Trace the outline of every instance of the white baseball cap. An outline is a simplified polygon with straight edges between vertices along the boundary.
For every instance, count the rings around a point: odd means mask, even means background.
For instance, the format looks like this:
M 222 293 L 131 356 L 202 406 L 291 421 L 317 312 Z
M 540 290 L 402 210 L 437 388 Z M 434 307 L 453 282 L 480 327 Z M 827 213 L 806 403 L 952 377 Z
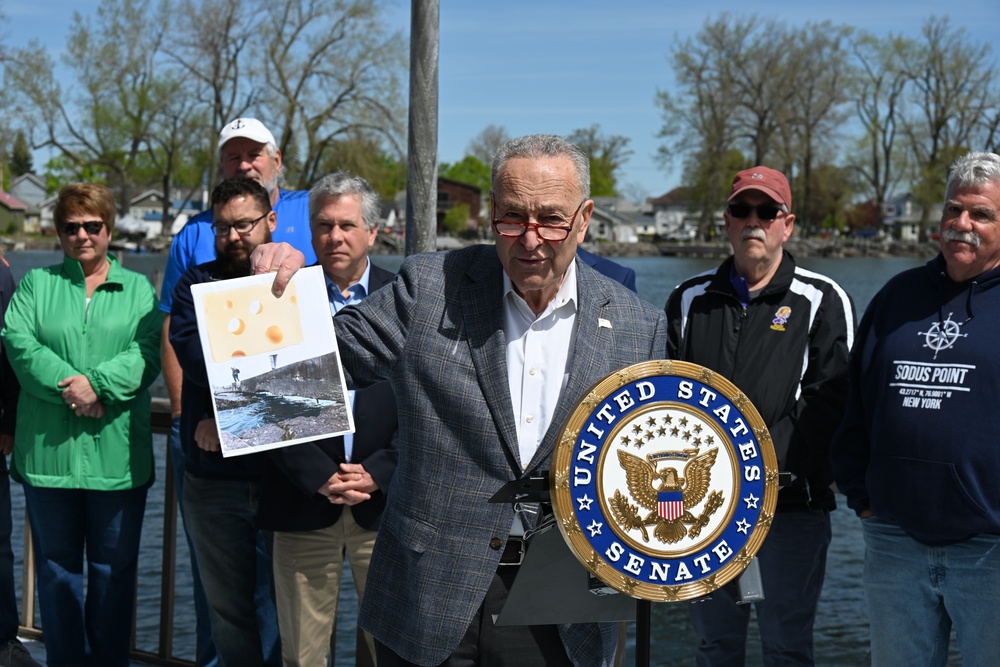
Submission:
M 220 133 L 218 145 L 219 150 L 229 141 L 234 138 L 243 137 L 262 144 L 276 144 L 273 134 L 258 120 L 254 118 L 238 118 L 226 124 Z

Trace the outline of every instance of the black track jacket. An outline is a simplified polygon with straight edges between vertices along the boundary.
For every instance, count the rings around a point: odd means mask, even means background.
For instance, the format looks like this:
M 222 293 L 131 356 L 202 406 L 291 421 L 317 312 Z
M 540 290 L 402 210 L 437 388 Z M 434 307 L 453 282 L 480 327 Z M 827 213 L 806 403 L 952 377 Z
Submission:
M 797 267 L 792 256 L 785 251 L 775 276 L 744 309 L 729 279 L 734 258 L 727 258 L 717 270 L 696 275 L 682 282 L 671 294 L 665 308 L 668 319 L 667 358 L 697 363 L 725 376 L 751 400 L 768 427 L 777 454 L 779 470 L 795 473 L 797 480 L 779 493 L 778 509 L 835 509 L 835 499 L 830 487 L 833 481 L 829 453 L 830 441 L 841 420 L 846 402 L 848 357 L 856 326 L 853 302 L 845 291 L 829 278 Z

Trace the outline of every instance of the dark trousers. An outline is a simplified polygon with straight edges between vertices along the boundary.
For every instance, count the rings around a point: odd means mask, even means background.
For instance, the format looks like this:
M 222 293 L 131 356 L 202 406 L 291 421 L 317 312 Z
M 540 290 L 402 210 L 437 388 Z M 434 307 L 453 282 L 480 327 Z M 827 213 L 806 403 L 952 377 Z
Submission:
M 186 473 L 183 498 L 186 525 L 193 543 L 205 592 L 209 603 L 212 634 L 221 663 L 227 667 L 276 667 L 281 664 L 280 645 L 273 594 L 271 561 L 271 534 L 256 530 L 256 515 L 261 482 L 246 480 L 227 480 L 199 478 Z M 262 600 L 257 594 L 264 579 L 267 596 Z M 261 636 L 276 637 L 272 645 L 264 645 Z M 263 536 L 264 553 L 258 553 Z
M 6 457 L 0 454 L 0 646 L 16 638 L 19 624 L 19 617 L 16 598 L 14 572 L 14 556 L 11 545 L 12 527 L 10 484 L 10 479 Z
M 763 664 L 767 666 L 813 665 L 813 628 L 817 605 L 824 579 L 827 549 L 831 539 L 829 511 L 819 510 L 798 512 L 778 512 L 758 555 L 765 599 L 755 604 L 762 644 Z M 751 604 L 737 605 L 732 587 L 726 586 L 712 594 L 712 600 L 689 604 L 690 616 L 695 630 L 701 639 L 696 656 L 697 667 L 716 667 L 743 666 L 746 662 L 746 640 Z
M 219 662 L 214 642 L 211 633 L 209 608 L 197 563 L 193 544 L 188 530 L 184 512 L 183 496 L 185 468 L 185 456 L 180 437 L 180 417 L 173 417 L 168 442 L 169 461 L 173 471 L 173 479 L 182 523 L 189 550 L 190 566 L 193 589 L 196 625 L 196 667 L 217 667 Z
M 91 664 L 107 667 L 126 667 L 129 662 L 139 544 L 148 487 L 111 491 L 33 487 L 25 483 L 24 490 L 32 531 L 37 571 L 39 607 L 46 640 L 48 665 L 52 667 Z M 84 557 L 87 564 L 85 595 Z
M 518 566 L 501 566 L 495 575 L 484 600 L 455 651 L 442 663 L 440 667 L 534 667 L 571 666 L 555 626 L 495 626 L 492 619 L 502 608 L 518 570 Z M 405 660 L 376 639 L 376 655 L 378 667 L 408 667 L 415 664 Z

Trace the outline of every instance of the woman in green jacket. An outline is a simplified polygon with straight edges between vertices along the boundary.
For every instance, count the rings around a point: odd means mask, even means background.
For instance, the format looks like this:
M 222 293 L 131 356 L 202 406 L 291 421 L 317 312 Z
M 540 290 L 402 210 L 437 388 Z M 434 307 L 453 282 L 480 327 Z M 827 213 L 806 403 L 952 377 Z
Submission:
M 162 321 L 152 286 L 144 276 L 125 269 L 107 252 L 116 212 L 109 190 L 92 184 L 75 184 L 62 188 L 53 213 L 64 256 L 62 264 L 29 271 L 11 299 L 2 336 L 12 367 L 21 384 L 11 475 L 23 484 L 33 534 L 41 616 L 50 665 L 96 664 L 111 667 L 128 665 L 139 541 L 147 491 L 154 478 L 148 387 L 159 374 L 159 338 Z M 83 562 L 86 550 L 87 594 L 84 600 Z

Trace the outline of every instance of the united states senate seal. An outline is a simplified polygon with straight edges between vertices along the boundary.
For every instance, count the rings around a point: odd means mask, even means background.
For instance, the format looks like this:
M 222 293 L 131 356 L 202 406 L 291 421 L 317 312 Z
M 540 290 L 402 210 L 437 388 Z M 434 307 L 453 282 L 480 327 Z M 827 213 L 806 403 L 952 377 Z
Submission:
M 778 490 L 777 462 L 767 427 L 750 401 L 728 379 L 694 363 L 661 360 L 632 365 L 606 377 L 591 388 L 564 424 L 552 458 L 549 484 L 557 523 L 572 552 L 587 569 L 610 587 L 632 596 L 653 601 L 688 600 L 708 594 L 740 574 L 760 548 L 773 519 Z

